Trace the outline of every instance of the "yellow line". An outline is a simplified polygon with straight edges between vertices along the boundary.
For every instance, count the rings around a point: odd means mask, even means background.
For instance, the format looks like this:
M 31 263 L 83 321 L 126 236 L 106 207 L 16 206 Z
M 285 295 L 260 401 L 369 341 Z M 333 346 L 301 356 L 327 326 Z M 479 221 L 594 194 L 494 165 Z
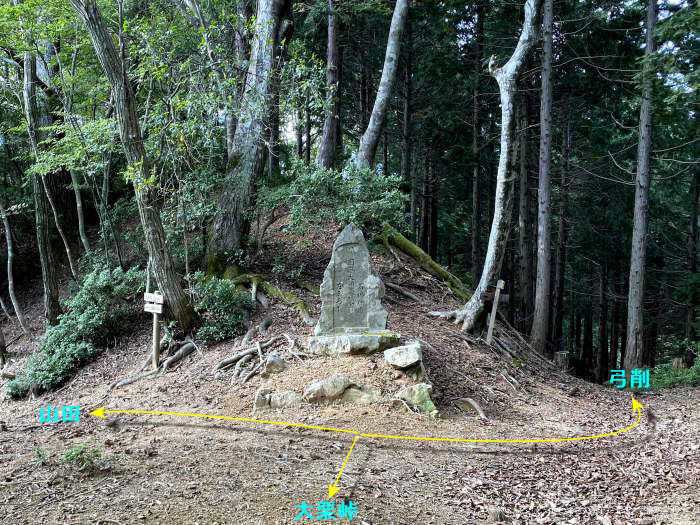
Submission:
M 562 438 L 526 439 L 515 439 L 511 440 L 495 439 L 481 439 L 459 438 L 446 438 L 422 437 L 386 435 L 372 434 L 359 434 L 363 437 L 369 437 L 391 439 L 421 440 L 428 441 L 455 442 L 472 442 L 495 443 L 526 443 L 549 442 L 558 442 L 584 440 L 606 437 L 622 433 L 636 426 L 641 421 L 641 413 L 640 411 L 637 421 L 633 424 L 623 429 L 608 433 L 591 436 L 586 436 Z
M 640 423 L 642 414 L 640 409 L 637 421 L 631 425 L 623 429 L 603 434 L 587 436 L 560 438 L 526 439 L 484 439 L 462 438 L 450 438 L 406 436 L 359 433 L 354 430 L 341 429 L 304 424 L 236 417 L 211 415 L 156 411 L 122 410 L 104 410 L 103 413 L 126 413 L 183 416 L 209 418 L 288 426 L 337 432 L 357 434 L 341 470 L 341 473 L 357 440 L 360 436 L 374 438 L 430 441 L 453 442 L 511 443 L 562 442 L 602 438 L 626 432 Z
M 248 418 L 197 414 L 156 411 L 118 410 L 105 410 L 104 413 L 126 413 L 145 414 L 166 415 L 185 416 L 209 418 L 240 421 L 259 423 L 270 424 L 285 426 L 290 426 L 313 429 L 330 431 L 356 434 L 356 431 L 310 425 L 275 421 L 260 420 Z
M 343 464 L 334 482 L 333 487 L 337 486 L 338 481 L 346 465 L 352 451 L 356 443 L 360 436 L 358 433 L 355 438 L 352 444 Z

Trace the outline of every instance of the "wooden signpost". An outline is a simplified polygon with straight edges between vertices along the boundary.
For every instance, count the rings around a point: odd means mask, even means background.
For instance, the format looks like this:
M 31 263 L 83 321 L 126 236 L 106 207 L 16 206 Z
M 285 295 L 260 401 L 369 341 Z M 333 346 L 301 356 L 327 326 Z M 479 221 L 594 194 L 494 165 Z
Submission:
M 494 327 L 498 305 L 501 291 L 504 287 L 506 283 L 502 280 L 498 280 L 494 297 L 493 304 L 490 316 L 486 342 L 490 345 L 492 340 Z
M 157 369 L 159 365 L 160 349 L 160 316 L 162 313 L 164 300 L 163 295 L 156 291 L 152 293 L 148 292 L 144 293 L 144 299 L 145 303 L 144 310 L 153 314 L 153 345 L 152 350 L 153 368 Z

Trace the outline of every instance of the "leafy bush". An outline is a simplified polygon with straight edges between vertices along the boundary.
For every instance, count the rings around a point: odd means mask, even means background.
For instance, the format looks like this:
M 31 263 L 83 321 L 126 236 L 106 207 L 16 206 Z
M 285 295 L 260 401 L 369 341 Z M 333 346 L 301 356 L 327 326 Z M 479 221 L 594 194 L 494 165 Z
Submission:
M 378 230 L 382 222 L 386 221 L 401 229 L 404 223 L 404 197 L 399 189 L 401 181 L 399 177 L 377 173 L 369 169 L 357 169 L 351 161 L 341 172 L 306 165 L 297 158 L 290 162 L 285 173 L 286 182 L 277 186 L 262 188 L 258 196 L 257 207 L 258 211 L 266 215 L 279 206 L 284 205 L 289 208 L 292 227 L 301 231 L 323 227 L 327 222 L 334 220 L 342 224 L 352 222 L 371 231 Z
M 142 271 L 134 269 L 125 272 L 120 269 L 112 270 L 99 268 L 86 275 L 78 292 L 63 305 L 65 313 L 60 316 L 58 324 L 47 328 L 38 351 L 30 356 L 24 371 L 20 376 L 7 384 L 6 388 L 11 397 L 18 398 L 25 396 L 32 385 L 36 385 L 40 390 L 50 390 L 59 386 L 81 366 L 96 355 L 109 339 L 123 332 L 128 317 L 136 312 L 130 299 L 143 292 L 144 275 Z
M 248 295 L 237 288 L 230 280 L 213 277 L 206 277 L 204 273 L 198 272 L 193 275 L 192 291 L 194 298 L 194 308 L 204 322 L 197 332 L 197 338 L 206 343 L 212 343 L 228 339 L 243 333 L 249 312 L 253 307 L 253 303 Z

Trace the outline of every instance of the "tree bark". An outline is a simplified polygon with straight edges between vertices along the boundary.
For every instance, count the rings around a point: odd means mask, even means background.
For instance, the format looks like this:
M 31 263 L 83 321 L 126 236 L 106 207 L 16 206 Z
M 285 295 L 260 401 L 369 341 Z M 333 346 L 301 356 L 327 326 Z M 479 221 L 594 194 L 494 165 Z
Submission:
M 645 61 L 643 68 L 642 100 L 640 112 L 639 135 L 637 158 L 634 217 L 629 278 L 629 293 L 628 297 L 626 347 L 624 367 L 627 371 L 641 367 L 643 358 L 643 342 L 644 336 L 643 303 L 645 283 L 645 263 L 648 234 L 648 208 L 650 177 L 650 158 L 651 148 L 653 72 L 651 62 Z M 645 57 L 649 58 L 655 51 L 656 0 L 648 0 L 647 11 Z
M 498 83 L 501 103 L 501 127 L 500 152 L 495 193 L 493 218 L 484 265 L 479 282 L 474 293 L 468 302 L 459 310 L 446 313 L 445 317 L 455 318 L 455 323 L 461 323 L 463 330 L 473 330 L 484 309 L 486 294 L 499 276 L 503 257 L 510 228 L 513 198 L 515 161 L 517 157 L 517 149 L 515 141 L 515 124 L 514 111 L 517 88 L 517 79 L 527 56 L 534 47 L 538 38 L 539 14 L 542 0 L 527 0 L 524 7 L 524 18 L 523 27 L 516 47 L 510 59 L 500 68 L 495 66 L 495 57 L 490 57 L 489 70 Z
M 552 50 L 553 0 L 544 0 L 543 31 L 543 54 L 541 84 L 540 126 L 539 173 L 538 186 L 538 224 L 537 247 L 537 271 L 535 293 L 535 303 L 533 321 L 530 340 L 532 347 L 541 354 L 546 350 L 550 303 L 550 275 L 551 271 L 550 250 L 550 182 L 551 150 L 552 64 Z
M 285 0 L 259 0 L 255 23 L 255 31 L 251 45 L 250 63 L 242 98 L 241 109 L 233 143 L 234 159 L 229 163 L 224 183 L 224 189 L 219 195 L 218 212 L 213 222 L 207 249 L 207 271 L 211 274 L 224 274 L 235 267 L 231 259 L 242 246 L 249 229 L 249 221 L 244 214 L 254 198 L 254 187 L 264 168 L 264 142 L 265 120 L 269 113 L 269 98 L 274 68 L 274 54 L 280 38 L 280 25 L 285 5 Z
M 156 202 L 155 188 L 147 182 L 151 174 L 149 157 L 147 157 L 136 111 L 136 102 L 131 83 L 126 73 L 126 66 L 112 39 L 112 35 L 106 26 L 95 0 L 71 0 L 71 4 L 81 20 L 85 23 L 98 59 L 111 85 L 116 115 L 119 126 L 121 140 L 130 169 L 133 173 L 133 184 L 136 201 L 152 268 L 160 290 L 164 294 L 165 303 L 183 331 L 189 331 L 195 320 L 195 314 L 177 276 L 172 259 L 166 245 L 164 232 Z
M 568 117 L 565 128 L 563 159 L 561 173 L 561 180 L 559 210 L 559 219 L 555 260 L 555 266 L 552 322 L 551 328 L 553 351 L 561 351 L 563 339 L 564 297 L 564 288 L 566 268 L 566 246 L 568 233 L 567 228 L 567 209 L 568 197 L 567 176 L 569 168 L 570 140 L 570 123 Z
M 18 322 L 24 334 L 28 334 L 29 332 L 23 313 L 18 301 L 15 293 L 13 268 L 14 256 L 14 245 L 9 221 L 6 210 L 2 202 L 0 202 L 0 214 L 2 217 L 6 239 L 7 255 L 7 270 L 8 292 L 18 320 Z
M 339 112 L 339 100 L 338 96 L 339 86 L 339 60 L 336 9 L 335 4 L 337 0 L 328 0 L 327 60 L 326 81 L 326 100 L 325 115 L 322 138 L 319 150 L 318 163 L 320 168 L 330 169 L 335 166 Z
M 311 119 L 310 108 L 307 102 L 304 113 L 304 126 L 305 144 L 304 159 L 306 166 L 310 165 L 311 159 L 312 142 L 311 141 Z
M 582 374 L 584 378 L 589 378 L 592 376 L 593 354 L 593 324 L 592 305 L 589 304 L 584 316 L 583 340 L 582 353 L 582 359 L 581 359 L 583 367 Z
M 408 16 L 409 0 L 396 0 L 388 38 L 382 74 L 377 94 L 368 125 L 360 140 L 356 158 L 356 165 L 360 168 L 368 168 L 372 166 L 381 134 L 384 124 L 399 61 L 399 56 L 401 37 Z
M 55 325 L 61 312 L 59 300 L 59 294 L 49 232 L 49 222 L 46 195 L 41 177 L 33 174 L 32 181 L 35 209 L 35 220 L 37 243 L 42 271 L 42 279 L 44 295 L 45 316 L 49 325 Z M 30 142 L 36 158 L 38 153 L 39 133 L 37 122 L 36 87 L 34 80 L 36 76 L 36 59 L 28 50 L 24 55 L 23 98 Z
M 479 137 L 480 133 L 480 105 L 479 107 L 481 66 L 484 26 L 484 5 L 480 0 L 476 7 L 476 18 L 474 61 L 474 81 L 472 115 L 472 179 L 473 183 L 472 192 L 472 221 L 471 244 L 472 274 L 474 279 L 481 274 L 482 256 L 481 235 L 483 210 L 482 205 L 482 194 L 479 159 L 480 155 Z
M 618 360 L 619 339 L 620 329 L 620 306 L 619 295 L 621 292 L 617 277 L 614 273 L 613 279 L 614 285 L 612 303 L 610 340 L 609 365 L 610 370 L 616 369 Z
M 697 252 L 698 230 L 698 211 L 700 203 L 700 169 L 696 168 L 693 177 L 691 196 L 691 205 L 689 229 L 687 244 L 687 260 L 688 271 L 691 275 L 697 273 Z M 695 341 L 695 305 L 690 301 L 686 308 L 685 336 L 690 341 Z
M 532 230 L 531 226 L 529 198 L 530 194 L 529 187 L 529 130 L 527 98 L 523 97 L 520 107 L 519 170 L 519 203 L 518 226 L 519 276 L 520 288 L 521 313 L 522 319 L 521 328 L 522 332 L 528 332 L 532 313 L 533 290 L 532 292 L 533 276 L 531 249 L 532 240 L 531 235 Z

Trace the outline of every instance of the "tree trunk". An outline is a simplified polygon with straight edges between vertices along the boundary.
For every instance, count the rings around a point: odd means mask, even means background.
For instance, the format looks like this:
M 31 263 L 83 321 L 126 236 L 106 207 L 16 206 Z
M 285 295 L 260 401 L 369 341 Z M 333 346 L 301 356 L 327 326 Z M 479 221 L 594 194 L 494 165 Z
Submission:
M 326 81 L 326 103 L 323 133 L 318 156 L 318 166 L 329 170 L 335 166 L 339 112 L 338 94 L 339 88 L 339 60 L 336 9 L 335 4 L 337 0 L 328 0 L 327 60 Z
M 570 123 L 568 117 L 565 129 L 563 159 L 561 171 L 561 180 L 559 210 L 559 218 L 555 265 L 553 310 L 552 315 L 552 343 L 554 347 L 553 351 L 561 351 L 563 338 L 564 298 L 564 290 L 566 267 L 566 260 L 567 226 L 566 213 L 568 197 L 567 176 L 569 168 L 570 140 Z
M 484 26 L 484 6 L 482 2 L 478 2 L 476 8 L 476 21 L 474 63 L 474 81 L 472 115 L 472 160 L 473 164 L 472 173 L 473 186 L 472 191 L 472 221 L 471 244 L 472 274 L 474 279 L 481 274 L 482 256 L 481 235 L 483 210 L 482 205 L 482 193 L 480 171 L 480 151 L 479 147 L 480 123 L 480 114 L 479 107 L 481 66 Z
M 550 178 L 551 156 L 551 122 L 552 88 L 551 76 L 552 72 L 552 34 L 553 0 L 544 0 L 543 31 L 543 56 L 541 80 L 540 130 L 538 201 L 537 269 L 534 313 L 530 341 L 533 348 L 540 353 L 545 351 L 547 340 L 550 303 Z
M 111 35 L 94 0 L 70 0 L 73 8 L 87 27 L 94 49 L 112 88 L 115 111 L 119 125 L 121 140 L 127 160 L 134 174 L 133 186 L 138 209 L 152 268 L 160 290 L 164 296 L 165 302 L 181 330 L 188 332 L 195 321 L 195 314 L 177 276 L 172 259 L 166 245 L 164 232 L 157 205 L 155 189 L 145 181 L 151 176 L 150 163 L 145 151 L 139 123 L 136 113 L 136 101 L 129 78 L 126 74 L 126 64 L 118 52 Z
M 304 145 L 303 141 L 304 131 L 304 124 L 303 126 L 304 116 L 303 111 L 297 109 L 297 121 L 295 129 L 296 136 L 297 156 L 301 160 L 304 156 Z
M 7 253 L 7 270 L 8 292 L 18 320 L 18 322 L 24 334 L 28 334 L 29 332 L 23 313 L 18 301 L 15 293 L 13 268 L 14 256 L 14 245 L 10 226 L 6 210 L 2 202 L 0 202 L 0 214 L 2 217 L 6 239 Z
M 520 109 L 519 172 L 519 203 L 518 226 L 519 275 L 520 287 L 521 315 L 522 319 L 521 328 L 522 332 L 528 332 L 533 306 L 532 307 L 533 294 L 532 290 L 533 276 L 531 249 L 531 228 L 529 195 L 529 168 L 528 164 L 529 140 L 527 98 L 523 97 Z
M 494 203 L 494 213 L 484 265 L 478 285 L 470 300 L 459 310 L 447 313 L 444 317 L 454 317 L 456 323 L 461 323 L 463 330 L 473 330 L 484 309 L 486 294 L 498 278 L 509 233 L 513 199 L 515 161 L 517 157 L 517 148 L 515 142 L 515 124 L 514 111 L 517 88 L 516 82 L 526 58 L 537 42 L 541 0 L 527 0 L 525 4 L 523 28 L 513 55 L 501 68 L 495 67 L 495 57 L 490 57 L 489 70 L 498 82 L 501 105 L 501 127 L 500 152 Z
M 90 244 L 85 229 L 85 223 L 83 205 L 81 191 L 79 185 L 78 175 L 74 170 L 70 170 L 72 185 L 74 190 L 78 222 L 79 235 L 86 254 L 91 254 L 92 252 Z
M 607 290 L 608 284 L 606 263 L 602 263 L 600 270 L 599 293 L 599 321 L 597 366 L 596 379 L 598 383 L 604 383 L 609 373 L 608 368 L 609 364 L 607 327 L 608 317 L 608 303 Z
M 406 28 L 407 34 L 405 49 L 404 90 L 404 96 L 401 143 L 401 176 L 405 193 L 409 198 L 406 203 L 406 213 L 410 218 L 411 210 L 412 172 L 412 55 L 413 51 L 411 22 L 409 17 Z
M 653 78 L 652 63 L 645 61 L 643 68 L 642 102 L 641 101 L 635 196 L 634 220 L 630 263 L 626 350 L 624 368 L 628 371 L 642 366 L 644 325 L 643 316 L 643 302 L 645 282 L 645 262 L 647 242 L 649 189 L 650 183 L 650 164 L 652 121 L 652 104 Z M 656 0 L 648 0 L 647 11 L 645 57 L 650 57 L 655 51 L 655 42 L 654 35 L 656 20 Z
M 589 378 L 592 376 L 593 352 L 593 326 L 592 305 L 589 304 L 586 310 L 584 318 L 583 341 L 582 352 L 583 378 Z
M 619 295 L 621 292 L 617 278 L 614 275 L 613 279 L 614 283 L 614 290 L 612 302 L 611 323 L 610 348 L 609 357 L 609 370 L 617 369 L 619 343 L 620 325 L 620 304 Z
M 691 275 L 697 273 L 697 252 L 698 230 L 698 210 L 700 203 L 700 169 L 696 168 L 693 178 L 691 196 L 691 207 L 689 229 L 687 244 L 688 271 Z M 690 341 L 695 341 L 695 305 L 690 301 L 686 308 L 685 336 Z
M 42 271 L 42 278 L 44 293 L 45 316 L 49 325 L 55 325 L 61 312 L 58 287 L 55 272 L 55 266 L 49 232 L 49 222 L 46 195 L 41 177 L 33 174 L 32 181 L 35 209 L 35 220 L 37 243 Z M 24 52 L 23 99 L 30 143 L 36 157 L 38 153 L 39 133 L 37 122 L 36 87 L 34 80 L 36 73 L 36 59 L 30 52 Z
M 304 124 L 305 144 L 306 146 L 304 154 L 304 159 L 306 166 L 310 165 L 311 159 L 312 142 L 311 141 L 311 118 L 310 109 L 307 101 L 304 113 Z
M 402 34 L 408 14 L 409 0 L 396 0 L 388 38 L 382 75 L 374 105 L 367 128 L 360 139 L 356 159 L 356 165 L 360 168 L 368 168 L 372 166 L 384 123 L 399 61 L 399 53 Z
M 254 187 L 264 168 L 264 142 L 265 120 L 269 113 L 270 102 L 269 98 L 274 68 L 274 54 L 279 42 L 280 24 L 283 14 L 284 0 L 260 0 L 258 4 L 254 34 L 251 46 L 250 64 L 242 97 L 241 109 L 234 139 L 234 161 L 228 164 L 224 189 L 219 195 L 218 212 L 214 220 L 207 249 L 207 271 L 211 274 L 223 274 L 234 267 L 230 258 L 242 247 L 249 228 L 249 222 L 245 213 L 254 198 Z

